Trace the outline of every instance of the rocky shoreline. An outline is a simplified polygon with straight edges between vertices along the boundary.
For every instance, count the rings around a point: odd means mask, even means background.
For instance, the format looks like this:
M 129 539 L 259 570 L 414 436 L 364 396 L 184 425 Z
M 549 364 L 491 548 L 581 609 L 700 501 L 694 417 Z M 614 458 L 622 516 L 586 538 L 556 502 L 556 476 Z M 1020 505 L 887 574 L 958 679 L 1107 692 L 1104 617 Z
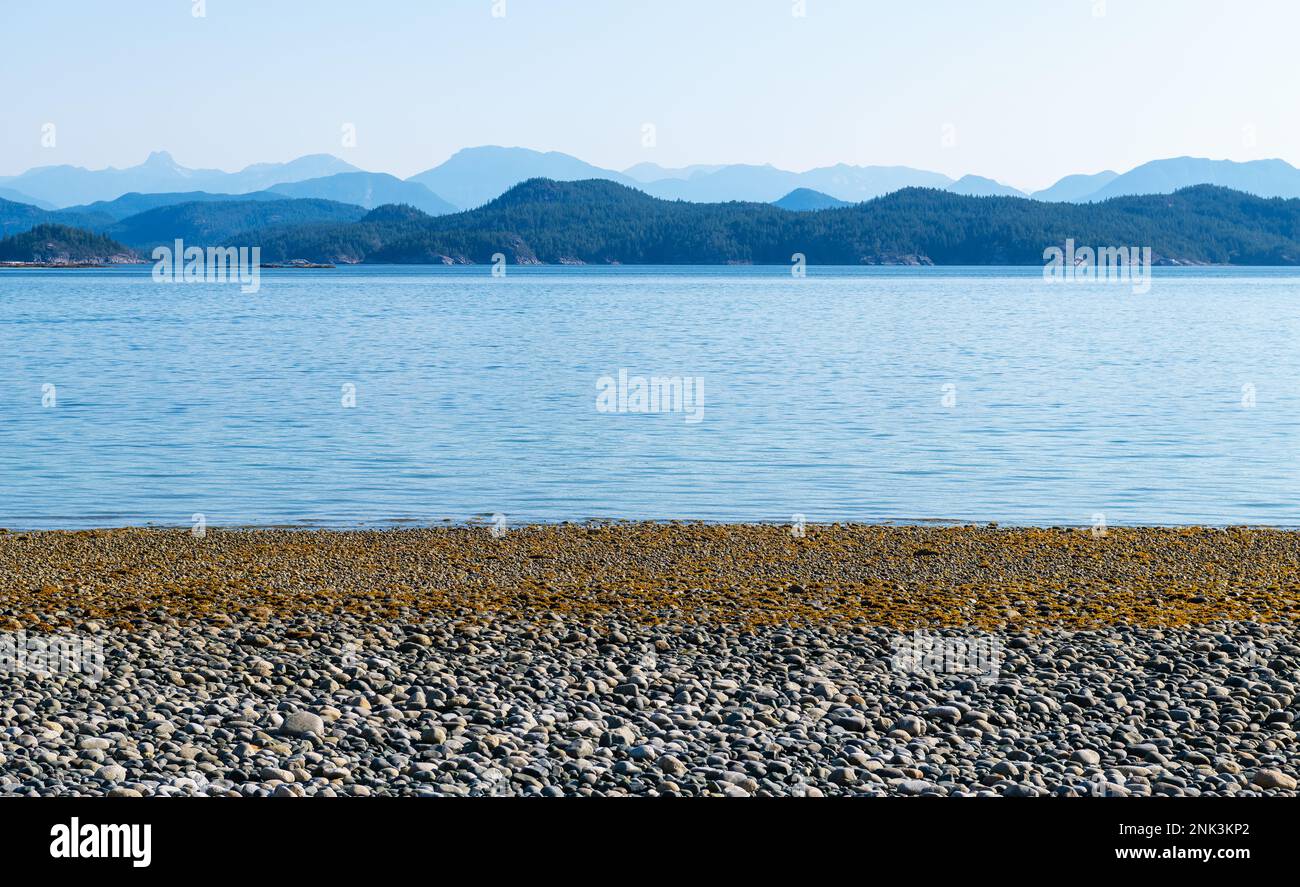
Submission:
M 632 524 L 364 532 L 122 530 L 79 533 L 0 533 L 0 795 L 727 795 L 1024 796 L 1295 795 L 1300 762 L 1294 729 L 1300 683 L 1300 534 L 1264 530 L 1166 529 L 1110 530 L 808 526 L 801 537 L 782 527 Z

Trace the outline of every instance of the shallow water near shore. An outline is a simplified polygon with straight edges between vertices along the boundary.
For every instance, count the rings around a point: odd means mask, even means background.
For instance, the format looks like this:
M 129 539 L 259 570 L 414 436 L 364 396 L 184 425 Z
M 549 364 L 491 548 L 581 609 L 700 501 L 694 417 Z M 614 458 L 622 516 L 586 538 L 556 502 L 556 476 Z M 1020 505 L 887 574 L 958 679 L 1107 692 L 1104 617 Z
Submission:
M 512 524 L 601 518 L 788 522 L 962 520 L 1033 524 L 1220 524 L 1298 525 L 1300 517 L 1300 271 L 1265 269 L 1157 269 L 1150 293 L 1136 294 L 1125 284 L 1047 284 L 1038 268 L 811 269 L 802 281 L 783 268 L 511 268 L 502 280 L 485 268 L 366 267 L 262 272 L 260 293 L 244 295 L 238 285 L 156 284 L 143 266 L 97 270 L 4 270 L 0 280 L 0 528 L 187 525 L 199 513 L 209 525 L 418 525 L 504 516 Z M 598 379 L 627 375 L 692 377 L 703 381 L 703 412 L 601 412 Z M 355 407 L 344 406 L 347 385 L 355 386 Z

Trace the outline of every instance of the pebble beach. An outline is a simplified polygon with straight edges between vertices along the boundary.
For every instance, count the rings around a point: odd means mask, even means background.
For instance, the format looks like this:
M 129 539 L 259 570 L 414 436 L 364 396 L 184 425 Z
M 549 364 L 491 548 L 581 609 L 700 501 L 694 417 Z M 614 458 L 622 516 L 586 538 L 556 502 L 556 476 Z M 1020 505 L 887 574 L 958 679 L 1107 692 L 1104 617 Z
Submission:
M 428 795 L 1005 796 L 1295 795 L 1300 763 L 1293 723 L 1300 710 L 1300 533 L 1246 528 L 1001 528 L 994 526 L 782 526 L 633 523 L 366 531 L 133 529 L 0 535 L 0 728 L 0 795 L 304 796 Z M 80 660 L 40 655 L 56 643 Z

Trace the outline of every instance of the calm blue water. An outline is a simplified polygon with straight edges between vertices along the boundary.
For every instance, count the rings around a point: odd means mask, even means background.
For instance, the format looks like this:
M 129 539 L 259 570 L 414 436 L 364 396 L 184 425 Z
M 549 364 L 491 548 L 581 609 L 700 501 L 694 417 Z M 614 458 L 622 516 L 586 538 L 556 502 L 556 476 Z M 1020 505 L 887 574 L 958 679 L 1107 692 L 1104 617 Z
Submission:
M 213 525 L 434 523 L 502 513 L 512 522 L 624 518 L 789 521 L 796 512 L 815 522 L 947 519 L 1039 524 L 1139 523 L 1300 524 L 1300 274 L 1287 271 L 1158 269 L 1151 293 L 1135 296 L 1127 285 L 1044 284 L 1037 269 L 812 269 L 803 281 L 783 269 L 511 269 L 504 281 L 479 268 L 342 268 L 330 271 L 264 271 L 260 294 L 242 295 L 237 285 L 157 284 L 145 267 L 91 271 L 0 271 L 0 528 L 189 524 L 196 512 Z M 681 414 L 598 413 L 596 379 L 622 368 L 632 374 L 701 377 L 705 394 L 703 420 L 693 425 Z M 344 384 L 356 385 L 356 408 L 340 405 Z M 42 406 L 44 385 L 54 385 L 55 405 Z M 1254 407 L 1242 405 L 1245 385 L 1254 385 Z

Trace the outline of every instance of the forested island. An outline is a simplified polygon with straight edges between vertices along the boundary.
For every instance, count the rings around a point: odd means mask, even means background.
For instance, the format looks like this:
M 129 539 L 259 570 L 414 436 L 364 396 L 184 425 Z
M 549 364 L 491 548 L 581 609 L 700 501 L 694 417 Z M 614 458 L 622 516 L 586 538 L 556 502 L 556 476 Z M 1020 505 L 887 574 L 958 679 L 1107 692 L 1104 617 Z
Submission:
M 488 263 L 499 252 L 511 263 L 734 264 L 787 264 L 799 252 L 812 264 L 1041 265 L 1044 249 L 1070 239 L 1094 245 L 1151 246 L 1158 263 L 1284 265 L 1300 263 L 1300 199 L 1265 199 L 1212 186 L 1196 186 L 1173 194 L 1118 198 L 1099 204 L 1043 203 L 1022 198 L 965 196 L 932 189 L 906 189 L 868 202 L 812 212 L 793 212 L 766 204 L 736 202 L 705 204 L 661 200 L 608 181 L 559 182 L 531 179 L 479 209 L 434 218 L 405 207 L 381 207 L 352 223 L 267 228 L 253 233 L 267 260 L 306 258 L 316 261 L 411 263 L 446 262 Z
M 762 202 L 695 203 L 664 200 L 604 179 L 569 182 L 534 179 L 518 185 L 478 209 L 434 217 L 407 205 L 384 205 L 368 212 L 356 206 L 320 199 L 234 199 L 166 205 L 91 226 L 116 242 L 116 250 L 94 240 L 67 251 L 68 255 L 128 251 L 147 255 L 153 246 L 183 239 L 187 245 L 257 245 L 264 262 L 363 263 L 491 263 L 498 254 L 511 264 L 789 264 L 797 252 L 813 265 L 1042 265 L 1045 250 L 1072 240 L 1093 246 L 1150 247 L 1156 264 L 1300 265 L 1300 199 L 1262 198 L 1216 186 L 1198 185 L 1170 194 L 1119 197 L 1090 204 L 1049 203 L 1016 197 L 962 195 L 938 189 L 909 188 L 857 204 L 798 212 Z M 9 255 L 34 256 L 39 238 L 6 241 Z M 59 240 L 73 246 L 65 229 Z M 35 218 L 26 206 L 22 218 Z
M 132 249 L 104 235 L 63 225 L 41 224 L 28 231 L 0 240 L 0 263 L 55 266 L 76 266 L 131 263 L 141 261 L 142 257 Z

